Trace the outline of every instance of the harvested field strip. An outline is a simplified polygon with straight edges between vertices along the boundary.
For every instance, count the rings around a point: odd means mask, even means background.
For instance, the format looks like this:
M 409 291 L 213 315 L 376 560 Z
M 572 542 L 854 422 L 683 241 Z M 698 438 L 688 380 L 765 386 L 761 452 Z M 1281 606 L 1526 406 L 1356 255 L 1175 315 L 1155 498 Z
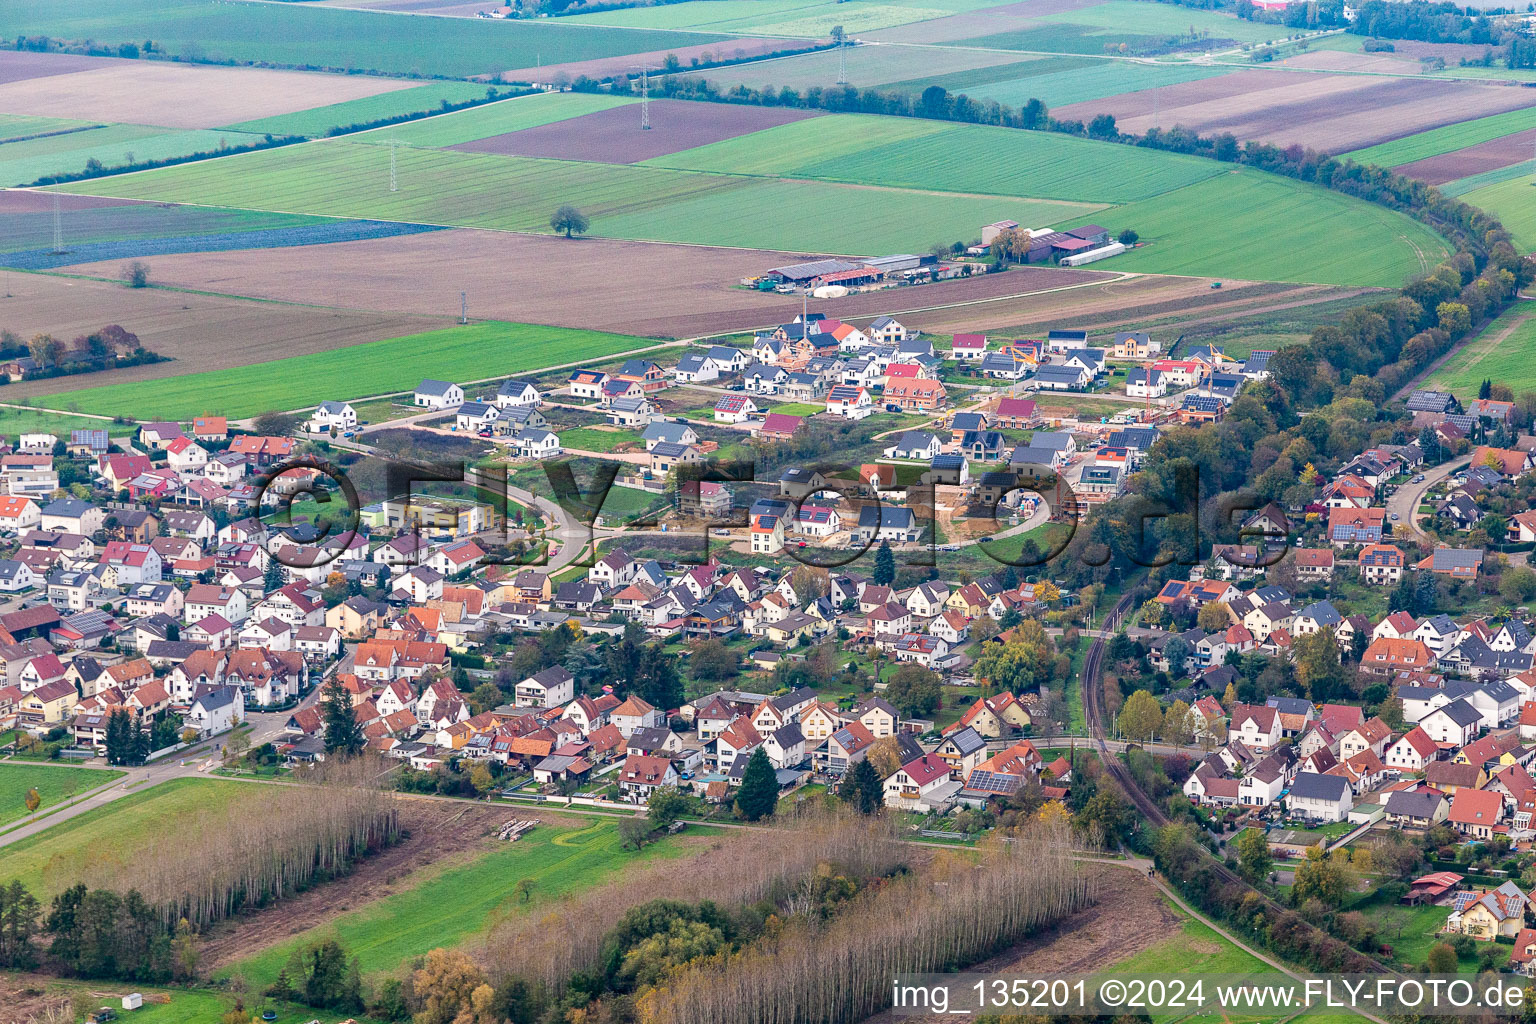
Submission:
M 1536 200 L 1536 195 L 1530 178 L 1523 175 L 1500 183 L 1482 187 L 1462 194 L 1461 199 L 1497 216 L 1514 237 L 1516 247 L 1523 252 L 1536 251 Z
M 855 46 L 844 50 L 848 79 L 862 88 L 910 79 L 916 64 L 933 76 L 995 65 L 1020 63 L 1020 54 L 943 47 Z M 688 73 L 688 77 L 704 78 L 725 88 L 740 84 L 756 87 L 768 86 L 801 89 L 816 85 L 831 86 L 837 81 L 839 68 L 838 55 L 833 51 L 827 50 Z
M 244 121 L 225 126 L 229 130 L 260 134 L 318 136 L 326 135 L 332 129 L 399 116 L 433 112 L 444 102 L 459 103 L 484 98 L 487 88 L 479 83 L 459 82 L 438 82 L 430 84 L 317 107 L 307 110 Z
M 72 796 L 105 785 L 122 776 L 124 772 L 70 766 L 34 765 L 19 761 L 0 763 L 0 825 L 7 825 L 28 815 L 25 800 L 29 791 L 35 788 L 41 799 L 38 813 L 44 814 Z
M 61 195 L 60 223 L 66 248 L 73 252 L 82 247 L 107 243 L 328 224 L 326 219 L 275 213 L 139 203 L 71 209 L 68 196 Z M 47 193 L 5 193 L 11 196 L 37 196 L 38 212 L 10 212 L 0 209 L 7 229 L 0 236 L 0 252 L 20 252 L 53 248 L 53 215 L 47 211 L 55 196 Z M 82 262 L 78 257 L 67 262 Z
M 1508 386 L 1518 393 L 1536 389 L 1536 318 L 1531 303 L 1523 301 L 1488 325 L 1481 334 L 1448 357 L 1426 382 L 1460 394 L 1476 391 L 1484 379 Z
M 342 400 L 411 389 L 423 378 L 474 380 L 522 372 L 544 366 L 601 357 L 645 347 L 648 341 L 624 335 L 495 322 L 460 326 L 281 360 L 161 380 L 102 386 L 50 395 L 41 404 L 109 415 L 128 410 L 142 418 L 187 419 L 210 409 L 234 417 L 248 417 L 268 410 L 305 408 L 328 399 Z
M 240 972 L 258 990 L 271 984 L 295 947 L 334 936 L 358 959 L 364 975 L 393 969 L 405 960 L 438 947 L 458 945 L 501 919 L 525 913 L 537 913 L 551 902 L 651 860 L 681 855 L 687 847 L 675 838 L 649 844 L 640 854 L 621 850 L 616 823 L 602 822 L 573 829 L 543 823 L 514 844 L 486 841 L 488 849 L 466 862 L 425 866 L 403 880 L 397 892 L 269 948 L 231 966 L 226 973 Z M 532 886 L 527 902 L 513 892 L 514 883 L 525 878 Z M 693 825 L 688 834 L 704 834 L 705 830 Z M 579 842 L 562 841 L 578 835 L 589 837 Z M 509 808 L 508 817 L 516 816 L 516 808 Z
M 919 92 L 930 86 L 937 85 L 951 92 L 977 96 L 985 91 L 984 87 L 1000 82 L 1045 75 L 1103 64 L 1104 62 L 1078 56 L 1028 56 L 1021 58 L 1011 58 L 1006 62 L 994 65 L 944 73 L 932 73 L 920 78 L 913 78 L 887 83 L 886 87 L 892 90 L 908 92 Z
M 1230 69 L 1189 65 L 1166 66 L 1076 58 L 1046 58 L 1037 62 L 1038 70 L 1029 63 L 1002 66 L 933 79 L 919 79 L 894 84 L 891 88 L 915 92 L 935 83 L 956 92 L 961 90 L 974 99 L 989 100 L 1020 108 L 1034 97 L 1053 107 L 1094 100 L 1157 87 L 1164 87 L 1229 74 Z M 944 78 L 969 79 L 952 85 L 945 85 Z M 1018 68 L 1019 74 L 998 73 Z
M 1433 185 L 1480 174 L 1495 172 L 1514 165 L 1530 161 L 1536 148 L 1536 127 L 1455 151 L 1398 166 L 1395 170 Z
M 599 12 L 562 19 L 576 23 L 632 28 L 705 30 L 738 33 L 800 34 L 823 35 L 807 26 L 819 25 L 822 20 L 835 15 L 850 33 L 937 19 L 956 13 L 994 6 L 996 0 L 849 0 L 834 5 L 823 0 L 694 0 L 682 3 Z
M 1448 125 L 1349 153 L 1348 157 L 1359 163 L 1390 167 L 1399 166 L 1430 157 L 1449 153 L 1518 132 L 1536 127 L 1536 108 L 1526 108 Z
M 820 116 L 818 111 L 663 99 L 649 103 L 649 130 L 641 130 L 635 109 L 620 106 L 553 123 L 452 146 L 455 151 L 543 158 L 630 164 L 742 136 L 782 124 Z
M 1438 186 L 1442 193 L 1452 196 L 1461 196 L 1484 187 L 1524 176 L 1528 177 L 1536 174 L 1536 160 L 1526 160 L 1521 162 L 1444 183 Z
M 1449 252 L 1445 240 L 1405 215 L 1299 182 L 1244 168 L 1116 211 L 1116 222 L 1135 228 L 1147 244 L 1110 262 L 1115 269 L 1265 280 L 1392 287 L 1409 274 L 1429 269 Z M 1330 242 L 1325 248 L 1308 241 L 1319 222 L 1329 224 Z
M 633 102 L 629 99 L 586 93 L 541 93 L 496 102 L 401 125 L 388 126 L 357 136 L 355 141 L 385 144 L 394 141 L 420 147 L 448 147 L 573 118 Z
M 896 187 L 1093 202 L 1122 202 L 1146 198 L 1222 172 L 1219 164 L 1199 159 L 1045 133 L 978 125 L 952 125 L 939 122 L 904 123 L 900 120 L 862 115 L 836 115 L 831 118 L 788 124 L 746 137 L 651 161 L 651 165 L 737 173 L 766 173 Z M 820 146 L 820 139 L 848 139 L 831 152 Z M 764 168 L 763 151 L 776 155 Z
M 387 73 L 462 76 L 496 73 L 508 69 L 713 43 L 726 37 L 701 33 L 641 31 L 562 24 L 554 20 L 495 20 L 410 17 L 297 4 L 233 3 L 205 0 L 84 0 L 63 6 L 52 0 L 10 0 L 0 8 L 0 37 L 40 35 L 114 43 L 152 39 L 171 56 L 197 49 L 209 60 L 254 61 L 331 68 L 368 69 Z
M 402 223 L 359 220 L 331 220 L 314 225 L 213 234 L 175 236 L 162 238 L 75 245 L 60 253 L 48 248 L 16 252 L 0 257 L 0 264 L 21 269 L 41 270 L 98 260 L 121 260 L 179 253 L 196 253 L 330 244 L 441 230 L 434 226 Z
M 250 785 L 201 777 L 170 780 L 61 822 L 40 833 L 0 849 L 0 878 L 18 879 L 43 901 L 77 881 L 97 881 L 114 873 L 123 864 L 129 862 L 150 835 L 160 833 L 171 820 L 192 829 L 200 812 L 215 810 L 252 792 Z

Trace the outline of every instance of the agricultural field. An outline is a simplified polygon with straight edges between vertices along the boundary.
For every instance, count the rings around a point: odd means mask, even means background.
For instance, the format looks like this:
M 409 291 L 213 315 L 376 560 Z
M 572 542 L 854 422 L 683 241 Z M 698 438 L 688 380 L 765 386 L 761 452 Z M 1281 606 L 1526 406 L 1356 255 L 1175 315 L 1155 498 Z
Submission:
M 1166 128 L 1178 125 L 1204 133 L 1229 132 L 1240 141 L 1255 139 L 1282 145 L 1298 144 L 1333 153 L 1350 152 L 1446 125 L 1536 105 L 1536 97 L 1527 90 L 1433 79 L 1265 69 L 1252 69 L 1152 90 L 1145 89 L 1053 109 L 1054 116 L 1086 122 L 1103 113 L 1114 115 L 1122 131 L 1141 133 L 1154 126 Z
M 1492 323 L 1479 335 L 1454 352 L 1428 377 L 1428 382 L 1459 394 L 1475 394 L 1484 379 L 1506 385 L 1518 393 L 1536 390 L 1536 319 L 1528 309 L 1518 305 Z
M 1113 260 L 1116 269 L 1219 277 L 1223 274 L 1253 280 L 1396 286 L 1410 274 L 1429 270 L 1450 251 L 1446 242 L 1429 229 L 1394 211 L 1362 203 L 1315 186 L 1244 168 L 1116 211 L 1116 223 L 1134 227 L 1148 244 Z M 1330 244 L 1324 249 L 1306 242 L 1319 222 L 1330 224 Z M 1305 251 L 1305 259 L 1299 263 L 1293 254 Z
M 44 814 L 72 796 L 105 785 L 122 776 L 124 772 L 70 766 L 36 765 L 23 762 L 0 762 L 0 826 L 4 826 L 29 815 L 24 802 L 29 791 L 35 787 L 41 799 L 38 814 Z
M 540 93 L 491 103 L 414 122 L 380 128 L 358 135 L 355 141 L 383 144 L 398 143 L 405 145 L 430 148 L 445 148 L 575 118 L 631 103 L 632 99 L 587 93 Z
M 239 973 L 259 989 L 271 984 L 294 948 L 321 939 L 336 938 L 358 959 L 364 976 L 392 970 L 405 960 L 436 948 L 456 946 L 475 936 L 491 924 L 516 914 L 537 913 L 550 902 L 605 881 L 622 870 L 685 852 L 689 835 L 703 835 L 707 830 L 694 825 L 683 838 L 651 843 L 639 854 L 622 850 L 615 822 L 569 817 L 556 824 L 542 824 L 516 843 L 501 843 L 463 863 L 427 865 L 402 879 L 395 894 L 335 918 L 330 923 L 302 933 L 232 965 L 224 974 Z M 532 887 L 526 903 L 512 891 L 512 879 L 527 879 Z
M 1536 108 L 1526 108 L 1440 127 L 1346 154 L 1358 163 L 1390 167 L 1399 167 L 1436 156 L 1444 155 L 1531 129 L 1536 128 Z
M 584 360 L 647 347 L 647 340 L 626 336 L 529 325 L 491 322 L 460 326 L 271 362 L 176 377 L 168 380 L 103 385 L 49 395 L 45 401 L 53 407 L 112 414 L 128 410 L 143 418 L 188 419 L 214 408 L 232 417 L 249 417 L 265 411 L 307 408 L 329 399 L 344 400 L 409 390 L 425 377 L 465 381 L 509 375 L 547 366 Z
M 65 438 L 70 431 L 77 429 L 107 429 L 112 433 L 128 437 L 132 432 L 132 427 L 118 426 L 110 421 L 98 418 L 79 416 L 8 406 L 0 406 L 0 436 L 10 437 L 24 433 L 37 432 L 52 433 Z M 0 402 L 9 397 L 0 392 Z
M 934 84 L 978 100 L 990 100 L 1016 108 L 1026 105 L 1030 99 L 1038 99 L 1051 108 L 1153 88 L 1160 88 L 1228 74 L 1229 69 L 1189 64 L 1148 64 L 1101 60 L 1082 57 L 1049 57 L 1021 63 L 892 83 L 891 89 L 916 93 Z
M 929 75 L 957 74 L 998 65 L 1017 65 L 1024 61 L 1050 59 L 1026 57 L 1013 52 L 974 50 L 945 47 L 852 46 L 845 49 L 844 56 L 849 82 L 863 88 L 898 83 L 911 78 L 915 67 Z M 831 86 L 838 80 L 839 60 L 836 51 L 825 50 L 687 73 L 683 76 L 706 79 L 726 89 L 736 85 L 780 88 L 786 86 L 798 90 L 813 86 Z M 943 22 L 928 22 L 924 29 Z M 713 3 L 727 0 L 708 0 Z
M 1523 252 L 1536 251 L 1536 202 L 1532 202 L 1532 178 L 1523 173 L 1517 177 L 1459 194 L 1462 199 L 1497 216 L 1514 237 L 1516 247 Z
M 563 24 L 554 20 L 523 21 L 404 17 L 386 13 L 317 7 L 305 4 L 223 3 L 216 0 L 89 0 L 63 7 L 49 0 L 16 0 L 0 8 L 0 36 L 47 35 L 113 45 L 153 38 L 168 54 L 215 61 L 262 61 L 283 65 L 456 77 L 499 73 L 509 69 L 714 43 L 726 38 L 715 34 L 632 30 Z
M 393 117 L 430 113 L 439 109 L 442 103 L 454 104 L 482 99 L 487 95 L 486 86 L 470 82 L 436 82 L 367 97 L 344 101 L 295 112 L 248 120 L 225 126 L 229 130 L 257 134 L 319 136 L 327 135 L 331 130 Z
M 1282 27 L 1247 21 L 1219 13 L 1141 3 L 1134 0 L 1111 0 L 1107 2 L 1046 14 L 1009 30 L 954 41 L 947 44 L 1053 53 L 1154 55 L 1175 52 L 1201 52 L 1238 43 L 1264 43 L 1288 34 Z
M 457 299 L 438 316 L 406 315 L 266 302 L 158 288 L 131 289 L 119 283 L 120 266 L 114 262 L 103 269 L 109 281 L 0 270 L 0 329 L 10 329 L 25 339 L 44 332 L 69 339 L 116 323 L 135 333 L 146 347 L 166 357 L 168 361 L 73 377 L 18 382 L 4 386 L 2 401 L 16 405 L 41 393 L 134 381 L 146 381 L 333 349 L 412 334 L 454 322 L 458 311 Z M 134 409 L 115 409 L 107 415 L 134 414 Z M 54 405 L 63 412 L 76 412 L 65 405 Z
M 85 172 L 92 161 L 107 168 L 126 166 L 143 161 L 156 161 L 247 145 L 260 141 L 259 137 L 234 132 L 210 130 L 173 130 L 137 125 L 119 124 L 115 125 L 86 126 L 80 131 L 0 144 L 0 186 L 27 185 Z
M 185 130 L 215 128 L 232 122 L 289 113 L 410 88 L 411 82 L 359 75 L 328 75 L 258 68 L 218 67 L 147 60 L 131 61 L 104 60 L 92 69 L 0 84 L 0 112 L 111 123 L 138 124 Z M 8 5 L 0 17 L 17 12 L 17 5 Z M 227 5 L 239 12 L 245 5 Z M 0 66 L 8 58 L 0 54 Z
M 632 28 L 712 31 L 729 33 L 822 36 L 834 24 L 841 24 L 850 34 L 946 17 L 951 14 L 995 6 L 997 0 L 850 0 L 840 3 L 797 0 L 690 0 L 682 3 L 599 12 L 572 16 L 562 20 L 574 23 Z
M 200 813 L 216 811 L 240 799 L 240 794 L 252 792 L 247 784 L 203 778 L 174 779 L 118 799 L 57 824 L 41 832 L 0 849 L 0 876 L 18 879 L 45 902 L 53 894 L 86 877 L 98 879 L 110 878 L 136 851 L 150 834 L 162 831 L 166 821 L 177 821 L 181 827 L 193 828 Z

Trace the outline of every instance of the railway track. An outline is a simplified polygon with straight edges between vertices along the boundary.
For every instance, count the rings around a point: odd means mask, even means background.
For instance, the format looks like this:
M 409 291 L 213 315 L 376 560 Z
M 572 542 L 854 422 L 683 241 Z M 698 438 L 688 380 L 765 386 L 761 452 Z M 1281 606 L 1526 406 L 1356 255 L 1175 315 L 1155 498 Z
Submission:
M 1103 635 L 1094 639 L 1085 658 L 1082 676 L 1082 692 L 1085 723 L 1099 754 L 1100 761 L 1139 813 L 1154 827 L 1166 826 L 1171 821 L 1154 799 L 1137 784 L 1127 768 L 1107 747 L 1103 695 L 1100 677 L 1106 642 Z M 1223 861 L 1201 848 L 1212 869 L 1223 881 L 1254 891 L 1271 909 L 1284 913 L 1292 912 L 1251 885 Z M 1118 630 L 1133 603 L 1135 592 L 1134 588 L 1123 595 L 1107 616 L 1101 634 L 1110 634 Z M 1367 955 L 1348 947 L 1369 969 L 1393 975 L 1400 973 Z M 1331 941 L 1342 942 L 1330 935 Z M 1363 1013 L 1371 1020 L 1379 1019 Z

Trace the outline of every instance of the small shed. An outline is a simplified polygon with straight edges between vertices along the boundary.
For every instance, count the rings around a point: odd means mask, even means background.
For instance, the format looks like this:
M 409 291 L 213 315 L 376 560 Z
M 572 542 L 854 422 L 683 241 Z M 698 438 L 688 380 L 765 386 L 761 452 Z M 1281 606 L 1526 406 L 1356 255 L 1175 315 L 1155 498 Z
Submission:
M 123 996 L 121 1000 L 121 1007 L 125 1010 L 137 1010 L 141 1008 L 143 1004 L 143 998 L 141 993 L 135 992 Z

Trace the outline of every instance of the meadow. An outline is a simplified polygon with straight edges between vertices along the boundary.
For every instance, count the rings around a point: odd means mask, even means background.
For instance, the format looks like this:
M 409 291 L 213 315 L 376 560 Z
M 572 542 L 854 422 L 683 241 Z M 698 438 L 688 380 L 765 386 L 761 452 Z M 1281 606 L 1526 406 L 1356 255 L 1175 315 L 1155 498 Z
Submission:
M 1514 237 L 1516 247 L 1522 252 L 1536 251 L 1536 200 L 1531 177 L 1522 173 L 1521 176 L 1463 193 L 1460 197 L 1465 201 L 1497 216 Z
M 1349 153 L 1344 155 L 1358 163 L 1392 167 L 1452 152 L 1508 135 L 1536 127 L 1536 106 L 1447 125 Z
M 194 153 L 253 144 L 260 138 L 235 132 L 211 130 L 178 130 L 139 125 L 118 124 L 0 144 L 0 186 L 26 185 L 53 176 L 83 172 L 92 159 L 109 168 L 149 160 L 173 159 Z
M 1228 69 L 1189 64 L 1159 65 L 1065 57 L 1048 57 L 1029 62 L 910 80 L 892 84 L 891 89 L 916 92 L 935 84 L 954 92 L 962 92 L 974 99 L 995 101 L 1013 107 L 1024 107 L 1032 97 L 1053 108 L 1143 90 L 1228 74 Z
M 258 134 L 322 136 L 334 128 L 438 110 L 442 102 L 461 103 L 485 97 L 487 89 L 483 84 L 469 82 L 436 82 L 408 89 L 393 91 L 295 112 L 240 122 L 226 126 L 227 130 Z
M 1428 270 L 1449 252 L 1446 242 L 1424 226 L 1399 213 L 1314 186 L 1244 168 L 1115 211 L 1114 223 L 1135 229 L 1147 245 L 1100 265 L 1104 268 L 1249 280 L 1397 287 L 1407 275 Z M 1327 242 L 1319 242 L 1318 224 L 1328 224 Z
M 632 28 L 713 31 L 740 34 L 801 35 L 809 37 L 823 36 L 832 25 L 840 24 L 851 34 L 941 18 L 954 14 L 996 6 L 998 0 L 825 0 L 806 4 L 805 0 L 690 0 L 682 3 L 606 11 L 573 16 L 562 20 L 585 24 Z
M 258 991 L 271 983 L 296 947 L 327 938 L 337 938 L 359 961 L 364 976 L 395 969 L 401 962 L 435 948 L 457 946 L 499 920 L 522 913 L 537 913 L 549 903 L 605 881 L 620 871 L 662 857 L 679 856 L 685 849 L 676 839 L 652 843 L 639 853 L 623 850 L 613 821 L 568 818 L 541 825 L 515 843 L 505 843 L 464 862 L 427 865 L 401 880 L 398 891 L 261 951 L 223 970 L 222 977 L 238 973 Z M 526 903 L 513 890 L 515 882 L 526 879 L 533 886 Z M 687 834 L 703 834 L 708 830 L 694 825 Z
M 129 410 L 141 418 L 188 419 L 212 408 L 232 417 L 249 417 L 265 411 L 311 407 L 326 399 L 344 400 L 413 389 L 424 377 L 464 381 L 518 373 L 546 366 L 595 358 L 646 347 L 647 340 L 622 335 L 520 324 L 489 322 L 449 328 L 267 362 L 171 378 L 100 386 L 48 395 L 38 401 L 52 407 L 113 414 Z
M 6 825 L 29 815 L 24 802 L 30 789 L 36 788 L 41 799 L 39 813 L 45 814 L 72 796 L 109 783 L 125 774 L 120 771 L 94 769 L 72 766 L 39 765 L 22 762 L 0 763 L 0 825 Z
M 43 900 L 81 879 L 110 872 L 131 857 L 149 836 L 163 832 L 167 822 L 176 822 L 183 827 L 195 827 L 197 815 L 239 799 L 239 794 L 248 791 L 247 784 L 203 778 L 172 779 L 58 823 L 40 833 L 0 849 L 0 878 L 18 879 Z
M 1516 306 L 1491 323 L 1482 333 L 1451 354 L 1429 379 L 1430 383 L 1463 396 L 1474 396 L 1484 379 L 1509 386 L 1517 393 L 1536 390 L 1536 330 L 1536 320 L 1527 309 Z
M 771 174 L 891 187 L 1101 203 L 1125 202 L 1147 198 L 1220 173 L 1223 169 L 1212 161 L 1053 134 L 979 125 L 958 125 L 863 115 L 838 115 L 783 125 L 649 161 L 648 165 L 737 174 Z
M 319 7 L 295 3 L 228 3 L 217 0 L 83 0 L 63 6 L 51 0 L 13 0 L 0 7 L 0 36 L 42 35 L 112 44 L 152 39 L 168 53 L 194 59 L 375 71 L 391 74 L 458 77 L 498 73 L 504 70 L 713 43 L 727 37 L 714 34 L 634 30 L 567 24 L 560 20 L 496 20 L 402 16 L 391 13 Z
M 69 431 L 76 429 L 107 429 L 111 432 L 127 436 L 133 431 L 130 426 L 118 426 L 106 420 L 30 409 L 7 407 L 0 407 L 0 436 L 11 437 L 24 432 L 46 432 L 67 438 Z M 4 390 L 0 390 L 0 402 L 5 400 Z

